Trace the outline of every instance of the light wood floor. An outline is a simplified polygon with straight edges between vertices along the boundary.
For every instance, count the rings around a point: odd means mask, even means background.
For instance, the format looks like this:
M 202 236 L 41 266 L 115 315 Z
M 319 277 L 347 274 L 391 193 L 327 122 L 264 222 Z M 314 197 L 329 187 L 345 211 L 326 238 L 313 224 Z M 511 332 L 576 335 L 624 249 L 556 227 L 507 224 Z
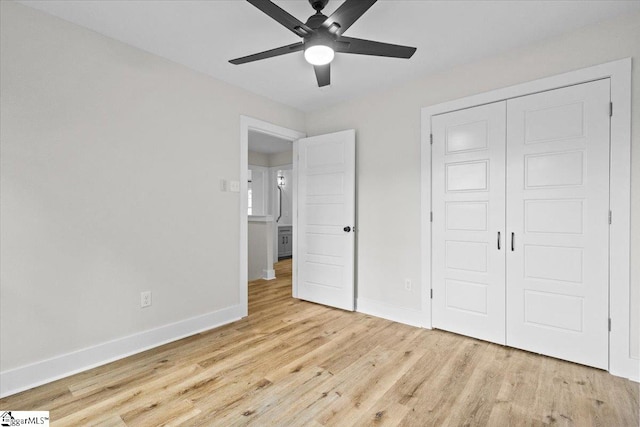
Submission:
M 250 284 L 250 315 L 243 320 L 188 338 L 16 395 L 0 400 L 0 410 L 49 410 L 53 425 L 147 426 L 170 425 L 342 426 L 361 425 L 451 426 L 472 425 L 507 426 L 514 425 L 639 426 L 639 384 L 612 376 L 602 371 L 444 332 L 424 330 L 357 313 L 350 313 L 292 299 L 290 295 L 290 259 L 277 264 L 277 281 L 255 281 Z

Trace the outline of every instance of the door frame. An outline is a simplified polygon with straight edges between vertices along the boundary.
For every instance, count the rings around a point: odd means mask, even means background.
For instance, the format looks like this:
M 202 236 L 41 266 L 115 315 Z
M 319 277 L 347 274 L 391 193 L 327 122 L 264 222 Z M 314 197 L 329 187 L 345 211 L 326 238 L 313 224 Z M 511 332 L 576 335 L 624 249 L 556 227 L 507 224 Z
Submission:
M 609 250 L 609 310 L 612 326 L 609 336 L 609 373 L 640 381 L 639 360 L 630 356 L 630 268 L 631 174 L 631 57 L 475 95 L 427 107 L 421 109 L 421 260 L 421 287 L 424 327 L 432 328 L 431 291 L 431 134 L 431 116 L 555 89 L 602 79 L 610 78 L 611 98 L 613 109 L 610 131 L 610 188 L 616 189 L 610 193 L 610 208 L 612 212 L 612 222 L 610 226 Z
M 241 114 L 240 119 L 240 188 L 239 207 L 240 211 L 239 274 L 239 299 L 240 313 L 241 317 L 246 317 L 248 313 L 248 215 L 248 201 L 247 197 L 248 185 L 247 183 L 248 175 L 247 167 L 248 163 L 248 147 L 249 131 L 252 130 L 294 142 L 301 138 L 306 137 L 306 133 L 301 132 Z M 295 195 L 297 178 L 294 170 L 293 175 L 293 205 L 292 210 L 296 211 L 296 205 L 297 201 Z M 296 215 L 293 215 L 293 229 L 295 234 L 296 219 Z M 295 260 L 293 260 L 294 265 L 293 268 L 295 272 Z M 294 149 L 294 157 L 296 156 L 295 147 Z

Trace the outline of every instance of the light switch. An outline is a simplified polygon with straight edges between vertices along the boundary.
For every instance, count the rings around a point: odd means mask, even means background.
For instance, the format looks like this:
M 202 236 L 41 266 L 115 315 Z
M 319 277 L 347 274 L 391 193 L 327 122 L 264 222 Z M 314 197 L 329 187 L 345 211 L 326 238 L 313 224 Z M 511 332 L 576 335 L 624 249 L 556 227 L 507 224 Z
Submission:
M 240 182 L 238 181 L 229 181 L 229 191 L 232 192 L 239 192 L 240 190 Z

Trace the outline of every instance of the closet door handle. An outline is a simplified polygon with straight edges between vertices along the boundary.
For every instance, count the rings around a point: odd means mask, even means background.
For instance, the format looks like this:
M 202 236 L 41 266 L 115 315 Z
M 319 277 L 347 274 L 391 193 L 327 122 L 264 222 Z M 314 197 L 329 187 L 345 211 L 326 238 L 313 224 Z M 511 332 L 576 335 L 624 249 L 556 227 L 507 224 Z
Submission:
M 515 249 L 515 234 L 513 231 L 511 234 L 511 251 L 514 251 Z
M 497 249 L 500 250 L 501 250 L 501 234 L 499 230 L 497 233 Z

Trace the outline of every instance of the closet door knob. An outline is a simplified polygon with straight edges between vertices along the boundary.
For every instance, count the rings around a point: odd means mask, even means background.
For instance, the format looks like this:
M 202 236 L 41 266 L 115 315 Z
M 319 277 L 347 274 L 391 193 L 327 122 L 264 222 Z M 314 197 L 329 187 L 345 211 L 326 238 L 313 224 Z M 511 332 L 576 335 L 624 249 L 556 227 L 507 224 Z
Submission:
M 501 248 L 501 234 L 499 230 L 497 233 L 497 249 L 500 250 Z
M 351 230 L 351 227 L 349 226 L 347 226 L 343 228 L 343 231 L 348 232 L 352 231 Z
M 515 249 L 515 233 L 512 232 L 511 235 L 511 251 L 514 251 Z

